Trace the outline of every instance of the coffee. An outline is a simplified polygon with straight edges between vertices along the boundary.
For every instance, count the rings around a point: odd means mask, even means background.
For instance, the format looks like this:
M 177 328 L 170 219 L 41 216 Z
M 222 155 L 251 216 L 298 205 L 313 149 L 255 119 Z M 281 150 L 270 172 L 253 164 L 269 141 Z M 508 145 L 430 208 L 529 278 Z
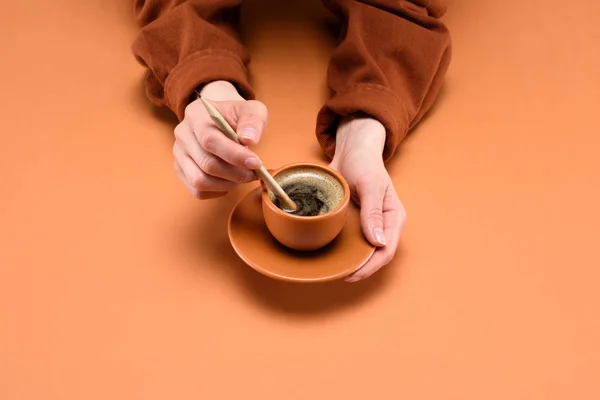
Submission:
M 278 174 L 275 178 L 282 188 L 297 205 L 299 209 L 290 213 L 300 216 L 316 216 L 325 214 L 333 210 L 342 203 L 344 196 L 344 189 L 342 184 L 333 176 L 322 170 L 315 168 L 302 167 L 300 168 L 293 168 Z M 270 197 L 273 202 L 278 208 L 283 209 L 278 200 L 271 192 Z
M 290 213 L 301 216 L 314 216 L 323 214 L 329 211 L 329 208 L 324 193 L 315 186 L 298 183 L 292 183 L 281 187 L 298 207 L 295 211 L 289 211 Z M 280 204 L 279 199 L 275 199 L 274 203 L 278 207 L 285 210 Z

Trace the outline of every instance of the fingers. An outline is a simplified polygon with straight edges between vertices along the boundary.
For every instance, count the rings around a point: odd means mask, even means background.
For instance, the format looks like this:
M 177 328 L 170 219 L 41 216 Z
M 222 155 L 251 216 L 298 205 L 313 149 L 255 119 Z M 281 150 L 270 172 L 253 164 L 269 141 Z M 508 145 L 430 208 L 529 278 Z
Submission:
M 191 157 L 183 153 L 183 151 L 178 147 L 174 147 L 174 153 L 176 157 L 177 163 L 185 178 L 186 185 L 191 188 L 200 192 L 226 192 L 234 189 L 238 183 L 206 174 L 194 161 Z M 192 191 L 193 194 L 198 197 L 197 194 Z
M 247 146 L 253 145 L 259 142 L 268 120 L 268 114 L 266 106 L 262 103 L 257 101 L 246 101 L 248 102 L 238 103 L 235 110 L 237 117 L 237 132 L 241 143 Z
M 387 182 L 383 184 L 373 184 L 373 179 L 367 179 L 357 184 L 357 193 L 359 198 L 361 209 L 361 224 L 365 236 L 372 245 L 379 247 L 387 245 L 387 240 L 384 228 L 384 220 L 383 211 L 384 199 L 386 192 Z
M 259 141 L 267 122 L 267 108 L 259 101 L 240 101 L 223 101 L 211 102 L 237 132 L 240 139 L 240 143 L 230 139 L 214 124 L 200 101 L 194 101 L 186 109 L 184 121 L 175 128 L 176 141 L 173 150 L 176 162 L 175 167 L 177 174 L 193 195 L 199 198 L 209 198 L 220 197 L 241 183 L 250 182 L 258 178 L 255 170 L 261 167 L 262 163 L 256 154 L 245 146 Z
M 268 112 L 266 106 L 261 102 L 253 100 L 247 101 L 221 102 L 210 102 L 221 114 L 231 126 L 235 129 L 241 144 L 245 146 L 249 146 L 257 144 L 261 138 L 268 121 Z M 190 114 L 199 112 L 197 107 L 191 109 Z
M 221 159 L 227 163 L 238 167 L 255 170 L 261 167 L 262 163 L 256 154 L 249 149 L 235 142 L 227 137 L 215 127 L 209 127 L 204 129 L 204 131 L 195 130 L 200 145 L 204 151 L 209 153 Z
M 199 199 L 210 199 L 214 198 L 221 197 L 227 194 L 227 192 L 202 192 L 195 188 L 190 185 L 187 178 L 183 172 L 183 171 L 178 163 L 179 162 L 175 162 L 175 169 L 178 176 L 183 183 L 193 196 Z
M 360 281 L 367 278 L 389 263 L 394 256 L 390 250 L 386 248 L 381 248 L 376 251 L 368 262 L 357 272 L 346 278 L 345 281 L 352 283 Z
M 221 159 L 209 154 L 205 153 L 198 158 L 193 158 L 196 163 L 205 174 L 219 178 L 237 183 L 246 183 L 255 181 L 258 177 L 254 170 L 232 166 Z
M 257 179 L 257 175 L 253 170 L 234 166 L 211 154 L 205 151 L 196 140 L 192 140 L 191 143 L 185 145 L 185 149 L 177 149 L 178 145 L 177 142 L 174 148 L 174 153 L 178 152 L 182 154 L 188 153 L 189 155 L 203 172 L 212 176 L 239 183 L 247 183 Z
M 174 167 L 177 174 L 179 178 L 194 197 L 198 197 L 198 190 L 192 187 L 189 183 L 181 167 L 177 161 L 175 161 L 175 165 Z
M 396 253 L 401 233 L 406 220 L 406 213 L 404 208 L 398 198 L 393 186 L 390 186 L 386 192 L 383 202 L 384 231 L 388 242 L 386 246 L 378 248 L 370 259 L 363 267 L 353 274 L 346 278 L 346 282 L 356 282 L 367 278 L 392 261 Z
M 262 164 L 257 155 L 246 147 L 259 142 L 267 123 L 268 114 L 266 106 L 262 102 L 254 101 L 215 102 L 211 102 L 227 121 L 236 131 L 241 145 L 229 138 L 218 129 L 204 111 L 200 114 L 196 106 L 189 113 L 192 127 L 198 142 L 204 150 L 235 166 L 250 169 L 259 169 Z

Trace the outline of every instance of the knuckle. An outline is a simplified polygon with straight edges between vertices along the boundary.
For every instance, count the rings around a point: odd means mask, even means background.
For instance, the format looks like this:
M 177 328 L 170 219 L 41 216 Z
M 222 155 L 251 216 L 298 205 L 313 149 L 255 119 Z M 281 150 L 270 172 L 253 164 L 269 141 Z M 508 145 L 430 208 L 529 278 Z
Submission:
M 401 203 L 399 203 L 398 211 L 399 215 L 401 221 L 406 221 L 407 217 L 407 213 L 405 208 L 403 204 Z
M 383 219 L 383 212 L 382 208 L 378 207 L 374 208 L 370 208 L 367 214 L 367 215 L 370 220 L 378 221 L 382 221 Z
M 213 153 L 216 147 L 216 136 L 210 133 L 205 133 L 207 134 L 202 135 L 199 140 L 200 144 L 205 150 Z
M 252 100 L 248 102 L 252 107 L 253 113 L 258 114 L 263 118 L 263 117 L 267 115 L 268 111 L 266 106 L 263 102 L 256 100 Z
M 259 132 L 261 131 L 265 123 L 264 118 L 263 118 L 256 114 L 249 114 L 245 119 L 245 124 L 249 125 L 253 127 L 259 128 Z
M 242 160 L 243 156 L 242 152 L 237 150 L 235 151 L 229 151 L 225 154 L 224 155 L 224 160 L 228 163 L 232 165 L 239 165 L 243 163 L 239 161 Z
M 388 264 L 392 261 L 394 257 L 394 253 L 392 252 L 391 252 L 387 254 L 386 255 L 383 260 L 383 265 L 387 265 Z
M 172 152 L 175 159 L 177 159 L 178 158 L 181 151 L 180 147 L 175 143 L 172 148 Z
M 192 187 L 199 190 L 203 190 L 206 186 L 206 180 L 205 175 L 201 173 L 193 174 L 190 178 L 190 183 Z
M 211 173 L 215 171 L 216 165 L 217 160 L 213 157 L 209 155 L 205 154 L 200 161 L 200 166 L 199 164 L 200 169 L 206 173 Z
M 247 114 L 244 118 L 244 126 L 248 125 L 254 128 L 254 127 L 258 126 L 262 126 L 262 122 L 261 118 L 257 115 L 253 113 L 249 114 Z
M 405 207 L 403 203 L 398 200 L 398 208 L 400 213 L 405 216 L 407 215 L 407 212 Z
M 196 115 L 197 115 L 199 106 L 197 101 L 193 101 L 185 107 L 184 112 L 184 117 L 185 119 L 192 118 Z
M 255 100 L 247 102 L 248 106 L 243 110 L 243 120 L 248 124 L 263 128 L 267 124 L 268 116 L 268 111 L 266 106 L 261 102 Z
M 396 249 L 389 249 L 384 253 L 384 257 L 382 259 L 382 263 L 381 267 L 382 267 L 390 263 L 394 258 L 396 253 Z
M 192 106 L 193 108 L 193 103 L 190 103 L 189 105 L 185 107 L 184 112 L 184 119 L 186 119 L 190 118 L 192 111 L 191 113 Z
M 386 266 L 391 263 L 394 257 L 394 255 L 393 254 L 389 254 L 391 255 L 387 255 L 384 259 L 383 257 L 382 263 L 380 267 L 381 268 L 385 266 Z
M 253 172 L 249 170 L 242 170 L 238 173 L 236 181 L 240 183 L 244 183 L 251 182 L 254 178 L 254 172 Z
M 185 134 L 186 130 L 184 125 L 181 123 L 177 125 L 174 130 L 174 135 L 176 139 L 176 140 L 183 141 L 185 138 Z

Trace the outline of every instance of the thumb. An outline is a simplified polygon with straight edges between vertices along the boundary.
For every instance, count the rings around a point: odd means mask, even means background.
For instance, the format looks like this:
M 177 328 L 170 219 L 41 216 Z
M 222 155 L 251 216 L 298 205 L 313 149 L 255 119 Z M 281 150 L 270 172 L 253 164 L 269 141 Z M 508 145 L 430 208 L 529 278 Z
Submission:
M 386 190 L 385 186 L 381 186 L 375 188 L 371 186 L 359 192 L 361 211 L 361 223 L 364 234 L 369 242 L 375 246 L 382 247 L 386 245 L 386 237 L 384 231 L 383 206 Z
M 238 103 L 236 108 L 237 122 L 237 133 L 242 144 L 247 146 L 256 144 L 259 142 L 268 120 L 268 114 L 266 106 L 261 102 L 253 100 Z

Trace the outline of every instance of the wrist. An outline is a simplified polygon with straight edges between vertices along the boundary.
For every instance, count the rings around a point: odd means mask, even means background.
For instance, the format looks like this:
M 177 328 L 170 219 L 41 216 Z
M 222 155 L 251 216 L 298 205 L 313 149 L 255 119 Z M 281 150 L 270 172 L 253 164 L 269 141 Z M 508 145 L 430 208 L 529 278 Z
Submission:
M 243 101 L 244 99 L 239 93 L 234 85 L 230 82 L 221 80 L 217 80 L 208 83 L 199 88 L 198 93 L 203 97 L 210 100 L 219 101 Z
M 370 155 L 383 157 L 383 153 L 386 140 L 386 129 L 379 121 L 371 117 L 353 115 L 355 116 L 344 117 L 338 126 L 336 136 L 336 145 L 334 157 L 335 159 L 351 151 L 359 150 L 364 153 Z

